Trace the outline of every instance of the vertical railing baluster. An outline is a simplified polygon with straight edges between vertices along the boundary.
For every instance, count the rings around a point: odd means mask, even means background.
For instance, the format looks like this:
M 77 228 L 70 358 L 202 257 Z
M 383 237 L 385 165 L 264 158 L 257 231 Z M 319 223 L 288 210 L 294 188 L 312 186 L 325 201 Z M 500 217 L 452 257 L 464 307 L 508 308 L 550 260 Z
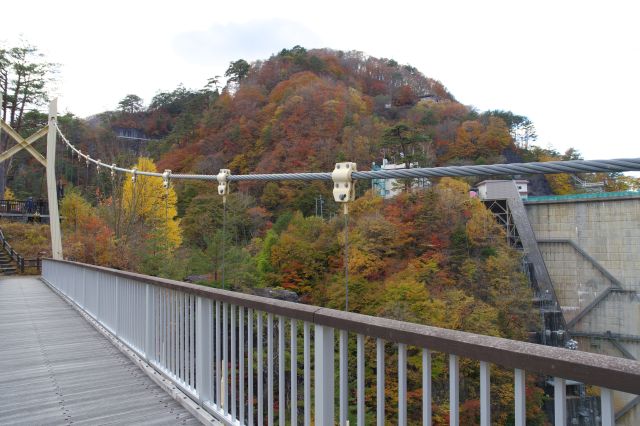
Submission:
M 339 337 L 339 425 L 346 425 L 348 417 L 348 332 L 345 330 L 340 330 Z
M 612 390 L 605 388 L 601 388 L 601 419 L 602 426 L 615 426 L 615 417 L 613 399 L 613 394 Z
M 314 370 L 315 378 L 314 382 L 315 398 L 315 426 L 334 426 L 334 329 L 330 327 L 315 324 L 314 329 Z
M 365 386 L 365 368 L 364 345 L 364 336 L 361 334 L 357 334 L 357 375 L 357 426 L 364 426 L 365 408 L 364 394 Z
M 154 301 L 156 316 L 156 336 L 155 340 L 156 348 L 156 360 L 161 366 L 162 362 L 162 343 L 161 345 L 162 337 L 162 308 L 161 304 L 162 288 L 154 288 Z
M 230 378 L 231 392 L 231 415 L 234 420 L 236 417 L 236 351 L 236 305 L 230 305 L 231 313 L 231 357 L 230 372 L 231 380 Z
M 213 300 L 198 296 L 196 310 L 196 328 L 195 333 L 198 344 L 196 346 L 198 352 L 196 356 L 196 387 L 200 404 L 210 402 L 213 398 L 213 387 L 211 365 L 211 361 L 213 353 L 212 330 Z
M 182 347 L 181 352 L 181 369 L 182 379 L 185 384 L 188 385 L 188 370 L 187 366 L 188 358 L 188 352 L 187 323 L 187 300 L 188 293 L 182 293 L 181 298 L 181 343 Z
M 459 426 L 459 356 L 450 353 L 449 358 L 449 370 L 450 404 L 450 426 Z
M 278 362 L 279 360 L 278 371 L 279 389 L 278 396 L 279 406 L 278 412 L 279 426 L 285 426 L 286 413 L 285 394 L 285 324 L 283 316 L 278 316 Z
M 490 364 L 484 361 L 480 361 L 480 418 L 481 426 L 490 426 L 491 422 L 490 407 Z
M 178 353 L 177 348 L 177 333 L 178 329 L 177 324 L 177 296 L 178 292 L 174 290 L 172 293 L 172 371 L 173 375 L 177 376 L 177 357 Z
M 190 295 L 190 310 L 189 319 L 190 351 L 190 381 L 192 388 L 196 388 L 195 373 L 195 318 L 196 308 L 195 306 L 196 296 Z M 213 301 L 212 303 L 212 311 L 208 318 L 210 324 L 213 320 Z M 211 326 L 209 339 L 213 338 L 213 330 Z M 210 364 L 213 359 L 213 350 L 212 348 L 211 358 L 208 362 Z M 214 371 L 211 371 L 212 381 L 212 386 L 215 381 L 213 379 Z M 214 392 L 212 387 L 211 400 L 213 400 Z
M 168 335 L 167 328 L 167 317 L 168 295 L 169 289 L 162 289 L 162 292 L 160 296 L 160 308 L 162 312 L 161 331 L 161 349 L 162 357 L 161 364 L 162 368 L 168 370 L 167 353 L 167 339 Z
M 184 305 L 183 306 L 183 343 L 184 347 L 183 352 L 183 360 L 184 362 L 183 367 L 184 381 L 187 386 L 189 385 L 189 333 L 188 324 L 189 312 L 188 314 L 189 293 L 184 293 L 183 298 Z
M 407 349 L 406 344 L 399 343 L 398 346 L 398 426 L 406 426 L 407 422 L 407 367 L 406 363 L 407 353 Z
M 239 325 L 238 329 L 239 333 L 238 339 L 239 345 L 239 420 L 240 424 L 244 424 L 245 414 L 245 376 L 244 371 L 245 359 L 244 344 L 245 340 L 244 325 L 244 307 L 240 306 L 238 307 Z
M 253 426 L 253 416 L 254 400 L 253 367 L 253 359 L 254 361 L 253 352 L 253 310 L 248 308 L 247 321 L 248 329 L 247 333 L 248 337 L 248 357 L 247 355 L 248 363 L 248 425 Z
M 376 424 L 379 426 L 383 426 L 385 423 L 385 374 L 384 370 L 385 346 L 384 340 L 378 338 L 376 341 L 376 393 L 376 406 L 377 418 Z
M 290 319 L 290 364 L 291 362 L 290 371 L 290 382 L 291 404 L 291 425 L 297 426 L 297 379 L 297 321 L 294 319 Z
M 176 291 L 171 289 L 171 296 L 170 307 L 171 311 L 170 322 L 171 344 L 169 347 L 169 351 L 171 355 L 171 373 L 174 374 L 176 373 Z
M 554 424 L 557 426 L 561 426 L 565 425 L 566 421 L 566 383 L 565 379 L 558 377 L 554 377 Z
M 263 404 L 264 400 L 263 385 L 264 385 L 263 368 L 263 313 L 259 311 L 257 313 L 257 349 L 256 347 L 257 355 L 257 377 L 258 399 L 257 416 L 258 426 L 263 426 L 264 413 Z
M 172 295 L 172 373 L 177 377 L 177 354 L 178 356 L 177 343 L 178 338 L 177 334 L 178 330 L 177 323 L 178 313 L 177 313 L 178 295 L 178 291 L 173 290 Z
M 151 283 L 144 284 L 145 288 L 145 351 L 145 360 L 149 363 L 155 359 L 155 348 L 156 350 L 155 333 L 156 329 L 154 287 Z
M 515 414 L 515 426 L 524 426 L 526 422 L 526 404 L 525 381 L 525 371 L 521 369 L 515 369 L 514 374 L 514 392 Z
M 119 293 L 119 289 L 117 285 L 115 287 L 115 296 L 112 302 L 108 314 L 108 318 L 112 321 L 108 321 L 112 324 L 110 324 L 113 328 L 114 333 L 116 337 L 120 337 L 122 334 L 120 330 L 119 308 L 118 299 Z M 123 299 L 126 300 L 126 296 L 123 296 Z M 115 280 L 117 283 L 117 276 Z M 124 313 L 126 316 L 126 309 Z M 125 326 L 125 324 L 122 325 Z
M 170 334 L 169 330 L 170 326 L 170 294 L 171 290 L 167 289 L 165 297 L 165 331 L 166 335 L 165 336 L 165 342 L 166 358 L 164 367 L 168 372 L 170 369 Z
M 159 352 L 160 364 L 162 368 L 166 368 L 165 364 L 165 360 L 164 347 L 165 349 L 164 340 L 165 340 L 164 325 L 165 318 L 164 317 L 164 296 L 166 289 L 160 288 L 158 298 L 158 307 L 160 316 L 160 320 L 158 322 L 159 331 L 158 336 Z
M 183 366 L 184 368 L 184 360 L 183 356 L 184 352 L 184 347 L 183 338 L 184 336 L 183 329 L 184 313 L 183 315 L 184 301 L 184 295 L 181 291 L 178 295 L 178 323 L 177 321 L 178 329 L 178 360 L 177 365 L 178 363 L 177 375 L 178 379 L 182 379 L 184 382 Z
M 303 352 L 304 362 L 303 360 L 304 378 L 303 390 L 304 396 L 304 426 L 309 426 L 311 422 L 311 393 L 310 352 L 310 323 L 305 321 L 303 325 Z
M 423 425 L 432 425 L 432 368 L 431 351 L 427 349 L 422 349 L 422 372 L 423 394 Z
M 274 366 L 273 357 L 273 314 L 268 312 L 267 317 L 267 406 L 267 412 L 268 426 L 273 426 L 274 417 L 273 406 L 274 402 L 273 387 L 273 370 Z
M 229 397 L 228 366 L 229 358 L 228 325 L 228 304 L 223 302 L 222 315 L 222 380 L 221 378 L 223 412 L 225 417 L 229 414 Z
M 216 405 L 219 411 L 222 406 L 222 379 L 221 370 L 222 366 L 221 351 L 221 302 L 216 300 L 215 335 L 215 361 L 216 365 L 215 372 L 216 370 L 215 377 Z

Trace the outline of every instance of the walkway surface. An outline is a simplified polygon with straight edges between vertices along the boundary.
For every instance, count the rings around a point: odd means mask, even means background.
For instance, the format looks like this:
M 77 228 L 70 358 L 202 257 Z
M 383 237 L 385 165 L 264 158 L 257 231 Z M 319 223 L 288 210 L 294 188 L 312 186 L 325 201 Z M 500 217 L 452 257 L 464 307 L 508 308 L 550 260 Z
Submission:
M 33 277 L 0 278 L 0 424 L 56 425 L 67 424 L 198 424 L 197 420 L 158 386 L 141 370 L 86 321 L 70 306 L 38 279 Z

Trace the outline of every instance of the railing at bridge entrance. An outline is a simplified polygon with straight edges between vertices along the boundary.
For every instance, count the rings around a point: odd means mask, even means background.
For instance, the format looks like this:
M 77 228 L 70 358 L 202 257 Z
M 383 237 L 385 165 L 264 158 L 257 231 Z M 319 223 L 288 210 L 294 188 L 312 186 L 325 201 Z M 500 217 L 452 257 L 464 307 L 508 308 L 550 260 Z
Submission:
M 12 247 L 4 235 L 4 234 L 0 228 L 0 250 L 4 250 L 11 259 L 16 263 L 18 271 L 20 271 L 20 273 L 24 273 L 26 268 L 33 268 L 37 269 L 37 272 L 40 273 L 42 269 L 42 260 L 39 253 L 37 259 L 26 259 Z
M 554 413 L 556 426 L 566 424 L 566 380 L 573 380 L 600 387 L 602 425 L 614 425 L 613 391 L 640 394 L 640 362 L 619 358 L 427 326 L 259 297 L 73 262 L 48 260 L 43 261 L 43 279 L 78 308 L 88 314 L 205 409 L 227 425 L 291 424 L 346 425 L 350 408 L 355 408 L 357 425 L 364 425 L 374 416 L 378 425 L 385 424 L 385 410 L 390 409 L 385 397 L 385 356 L 391 347 L 397 356 L 397 424 L 406 425 L 408 408 L 420 410 L 424 424 L 432 424 L 432 356 L 439 352 L 448 355 L 450 425 L 459 425 L 460 408 L 460 358 L 468 358 L 480 362 L 480 418 L 482 426 L 491 424 L 491 365 L 514 370 L 515 425 L 525 425 L 526 373 L 551 376 L 554 387 Z M 410 350 L 422 357 L 422 402 L 420 407 L 407 407 L 407 356 Z M 365 400 L 365 341 L 375 349 L 376 400 Z M 355 367 L 356 391 L 349 390 L 349 368 Z M 355 407 L 349 407 L 351 393 L 355 395 Z M 355 342 L 355 358 L 347 347 Z
M 0 200 L 0 216 L 4 214 L 17 215 L 36 215 L 45 216 L 49 214 L 48 204 L 46 200 Z

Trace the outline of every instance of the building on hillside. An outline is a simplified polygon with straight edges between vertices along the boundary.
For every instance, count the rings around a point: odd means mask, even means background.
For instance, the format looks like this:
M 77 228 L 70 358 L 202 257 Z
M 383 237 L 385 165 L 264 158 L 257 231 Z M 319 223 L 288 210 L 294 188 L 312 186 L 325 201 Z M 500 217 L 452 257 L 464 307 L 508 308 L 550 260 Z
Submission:
M 392 198 L 402 192 L 405 186 L 401 179 L 372 179 L 372 189 L 376 194 L 386 198 Z M 373 161 L 371 170 L 393 170 L 406 168 L 406 163 L 397 164 L 389 163 L 385 157 L 381 165 L 378 165 Z M 430 184 L 429 180 L 425 178 L 417 178 L 412 179 L 411 188 L 424 188 L 429 186 Z M 412 163 L 411 168 L 419 167 L 417 163 Z
M 112 129 L 116 136 L 116 138 L 123 139 L 138 140 L 149 141 L 153 140 L 146 135 L 142 129 L 136 128 L 125 127 L 121 127 L 114 126 Z
M 418 104 L 423 104 L 433 102 L 439 102 L 439 98 L 435 95 L 430 93 L 428 93 L 418 97 Z
M 502 185 L 510 185 L 511 181 L 501 180 L 486 180 L 477 184 L 478 193 L 480 198 L 484 200 L 488 198 L 498 198 L 495 193 L 501 190 Z M 527 200 L 528 196 L 528 185 L 529 181 L 525 180 L 513 180 L 517 188 L 518 192 L 520 196 L 523 200 Z

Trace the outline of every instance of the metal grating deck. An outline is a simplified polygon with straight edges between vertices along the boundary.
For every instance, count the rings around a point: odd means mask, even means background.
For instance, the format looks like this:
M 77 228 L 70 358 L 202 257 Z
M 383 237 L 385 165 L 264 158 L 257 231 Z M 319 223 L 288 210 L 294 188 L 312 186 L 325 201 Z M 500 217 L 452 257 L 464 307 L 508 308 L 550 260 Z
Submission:
M 0 425 L 27 424 L 31 425 L 54 424 L 200 424 L 197 420 L 158 386 L 141 370 L 88 323 L 70 306 L 35 277 L 14 277 L 0 279 Z

